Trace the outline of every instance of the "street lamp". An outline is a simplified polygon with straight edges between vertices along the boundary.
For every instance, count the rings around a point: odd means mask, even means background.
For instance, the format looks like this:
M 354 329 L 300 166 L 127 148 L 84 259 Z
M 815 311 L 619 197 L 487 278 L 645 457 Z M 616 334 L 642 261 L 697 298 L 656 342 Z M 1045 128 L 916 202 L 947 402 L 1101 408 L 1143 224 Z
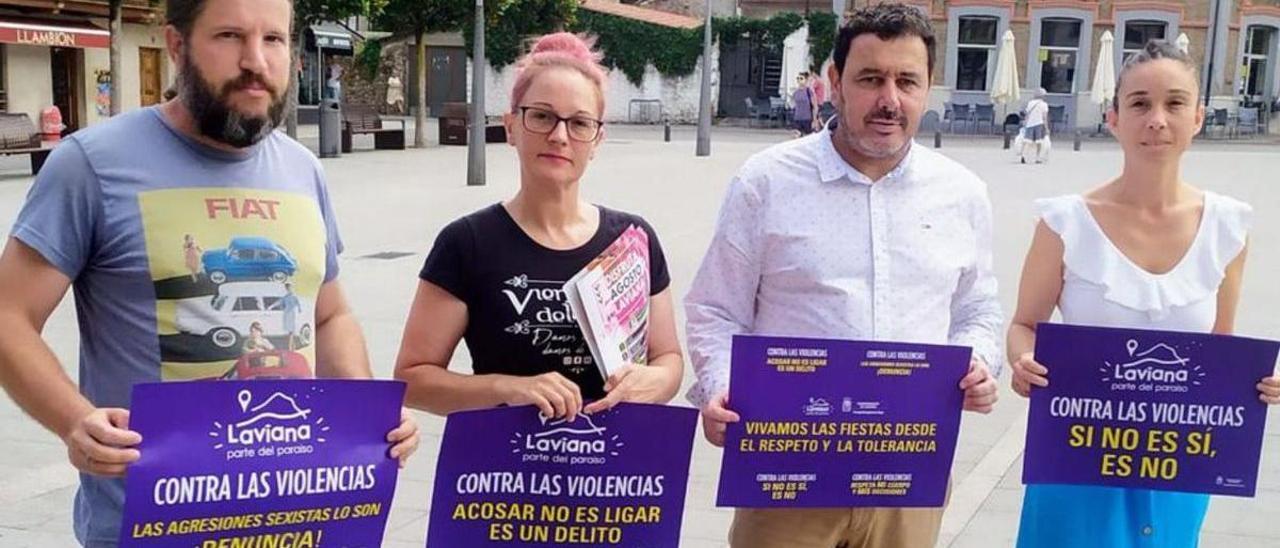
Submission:
M 472 101 L 469 125 L 467 186 L 485 186 L 485 152 L 484 147 L 486 142 L 485 111 L 485 47 L 484 28 L 485 24 L 484 7 L 484 0 L 475 0 L 474 44 L 472 68 Z
M 704 31 L 704 41 L 702 57 L 702 75 L 700 97 L 699 119 L 697 131 L 696 150 L 696 156 L 710 156 L 711 102 L 711 54 L 712 50 L 711 7 L 711 0 L 707 0 Z
M 1206 60 L 1207 72 L 1204 84 L 1205 86 L 1203 99 L 1206 110 L 1209 108 L 1212 88 L 1212 84 L 1214 79 L 1214 62 L 1216 54 L 1216 49 L 1217 33 L 1220 20 L 1221 11 L 1220 0 L 1214 0 L 1213 4 L 1211 21 L 1210 36 L 1206 49 Z

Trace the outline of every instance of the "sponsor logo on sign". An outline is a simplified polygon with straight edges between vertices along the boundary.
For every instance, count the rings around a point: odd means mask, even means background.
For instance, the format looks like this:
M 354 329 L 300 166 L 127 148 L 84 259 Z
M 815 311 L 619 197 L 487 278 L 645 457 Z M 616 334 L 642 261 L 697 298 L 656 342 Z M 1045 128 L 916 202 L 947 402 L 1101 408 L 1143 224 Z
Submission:
M 282 392 L 273 392 L 259 403 L 254 403 L 252 390 L 244 389 L 237 392 L 237 402 L 244 417 L 234 422 L 229 421 L 225 424 L 216 420 L 209 435 L 215 442 L 213 446 L 215 450 L 227 449 L 228 458 L 246 458 L 250 456 L 274 456 L 310 453 L 314 451 L 314 444 L 326 442 L 325 433 L 329 431 L 324 418 L 313 416 L 312 410 L 299 405 L 296 397 Z
M 806 416 L 829 416 L 832 412 L 832 405 L 823 398 L 815 398 L 811 397 L 806 405 L 804 406 L 803 411 Z
M 550 419 L 544 416 L 539 417 L 540 430 L 529 433 L 515 433 L 510 442 L 513 447 L 512 452 L 523 454 L 523 461 L 534 461 L 579 464 L 602 464 L 610 457 L 617 457 L 623 444 L 617 435 L 608 435 L 606 427 L 596 425 L 590 416 L 580 413 L 574 420 L 563 419 Z
M 1100 368 L 1104 382 L 1111 383 L 1113 390 L 1134 390 L 1164 392 L 1187 392 L 1191 386 L 1201 385 L 1205 374 L 1201 366 L 1191 364 L 1189 359 L 1184 357 L 1172 346 L 1161 342 L 1143 350 L 1137 339 L 1129 339 L 1126 343 L 1127 356 L 1118 362 L 1104 361 L 1104 366 Z

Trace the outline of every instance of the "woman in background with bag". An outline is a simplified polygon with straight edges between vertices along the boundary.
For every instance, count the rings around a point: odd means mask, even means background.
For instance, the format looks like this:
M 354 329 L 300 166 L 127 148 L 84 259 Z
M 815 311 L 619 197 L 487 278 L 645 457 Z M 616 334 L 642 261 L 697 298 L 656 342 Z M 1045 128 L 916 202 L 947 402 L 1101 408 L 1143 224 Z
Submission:
M 1020 143 L 1015 147 L 1019 152 L 1021 163 L 1027 164 L 1027 148 L 1033 145 L 1036 149 L 1035 162 L 1042 163 L 1047 160 L 1047 156 L 1050 146 L 1048 126 L 1048 113 L 1049 107 L 1045 99 L 1047 92 L 1043 87 L 1036 91 L 1035 97 L 1030 101 L 1025 109 L 1024 125 L 1020 133 Z

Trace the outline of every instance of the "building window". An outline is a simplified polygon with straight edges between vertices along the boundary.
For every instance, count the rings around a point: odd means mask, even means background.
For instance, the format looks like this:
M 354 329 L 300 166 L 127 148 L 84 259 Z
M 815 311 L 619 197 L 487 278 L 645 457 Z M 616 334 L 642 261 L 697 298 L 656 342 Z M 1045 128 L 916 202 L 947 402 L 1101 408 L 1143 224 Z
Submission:
M 1167 23 L 1160 21 L 1130 21 L 1125 24 L 1124 32 L 1123 55 L 1122 61 L 1126 62 L 1131 56 L 1140 52 L 1150 40 L 1162 40 L 1166 39 Z
M 1262 96 L 1267 94 L 1268 53 L 1272 50 L 1275 33 L 1273 28 L 1255 25 L 1248 28 L 1243 65 L 1244 94 L 1251 96 Z
M 988 68 L 994 66 L 994 60 L 997 53 L 997 32 L 999 20 L 994 17 L 965 16 L 959 18 L 956 89 L 966 91 L 987 91 Z
M 1075 72 L 1081 33 L 1082 22 L 1076 19 L 1046 18 L 1041 22 L 1040 47 L 1039 55 L 1041 64 L 1040 86 L 1050 93 L 1073 93 Z

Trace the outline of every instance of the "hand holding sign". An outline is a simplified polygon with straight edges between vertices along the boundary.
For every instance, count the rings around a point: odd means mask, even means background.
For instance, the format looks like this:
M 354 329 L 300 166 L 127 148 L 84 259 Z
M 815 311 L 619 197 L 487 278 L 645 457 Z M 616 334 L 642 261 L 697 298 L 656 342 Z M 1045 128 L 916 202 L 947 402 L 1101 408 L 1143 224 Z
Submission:
M 987 365 L 979 358 L 971 358 L 969 373 L 960 381 L 960 389 L 965 392 L 964 410 L 985 414 L 990 413 L 998 399 L 996 382 Z
M 1049 387 L 1048 369 L 1034 359 L 1034 352 L 1026 352 L 1020 356 L 1012 364 L 1013 372 L 1012 387 L 1015 392 L 1024 397 L 1030 397 L 1031 387 Z
M 701 413 L 705 438 L 714 446 L 723 447 L 728 423 L 737 423 L 740 419 L 738 414 L 728 408 L 729 395 L 725 393 L 711 399 Z
M 1272 376 L 1264 378 L 1258 383 L 1257 388 L 1260 393 L 1260 400 L 1270 405 L 1280 405 L 1280 376 Z
M 604 387 L 607 392 L 605 397 L 586 406 L 583 411 L 589 414 L 607 410 L 622 402 L 663 404 L 668 399 L 667 388 L 670 383 L 663 377 L 667 373 L 658 366 L 628 363 L 607 378 Z
M 95 475 L 109 477 L 123 477 L 127 466 L 140 459 L 140 453 L 135 447 L 143 441 L 141 435 L 128 429 L 129 411 L 125 409 L 113 408 L 99 408 L 92 411 L 76 422 L 72 430 L 64 439 L 71 463 L 80 471 Z
M 420 435 L 419 428 L 408 409 L 401 408 L 401 423 L 393 430 L 387 434 L 387 442 L 393 444 L 388 455 L 398 460 L 400 468 L 404 468 L 408 458 L 417 450 L 420 442 Z
M 544 416 L 556 418 L 565 417 L 571 420 L 581 411 L 583 405 L 580 390 L 575 383 L 557 372 L 551 372 L 529 377 L 495 375 L 495 388 L 502 402 L 510 406 L 535 405 Z

